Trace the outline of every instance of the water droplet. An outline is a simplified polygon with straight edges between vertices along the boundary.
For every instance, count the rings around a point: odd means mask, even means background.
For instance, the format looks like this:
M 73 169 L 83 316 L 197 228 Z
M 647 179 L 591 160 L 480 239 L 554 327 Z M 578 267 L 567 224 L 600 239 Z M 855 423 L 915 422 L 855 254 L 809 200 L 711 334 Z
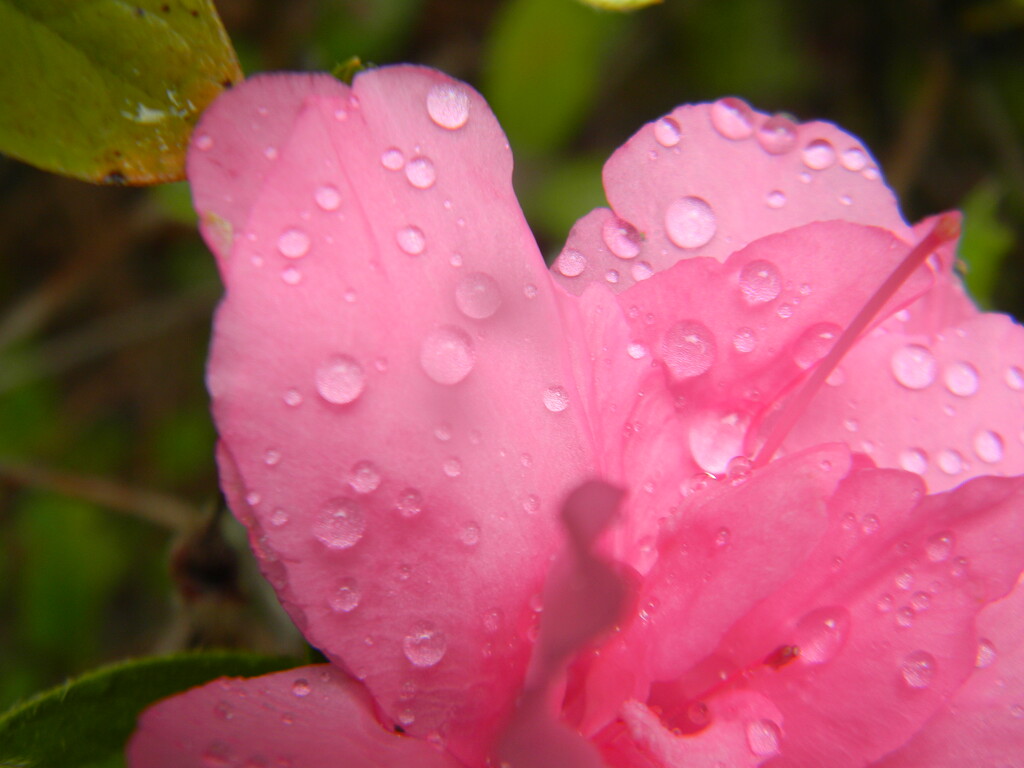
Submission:
M 710 205 L 699 197 L 688 196 L 676 200 L 669 205 L 665 214 L 665 225 L 667 237 L 677 246 L 686 249 L 699 248 L 707 243 L 714 237 L 717 227 L 716 217 Z
M 619 272 L 616 270 L 610 270 L 612 269 L 606 271 L 605 275 L 605 279 L 608 283 L 612 284 L 616 284 L 619 282 L 620 276 Z
M 989 430 L 982 430 L 975 435 L 973 444 L 975 453 L 979 459 L 987 463 L 992 464 L 999 462 L 1004 458 L 1004 445 L 1002 437 L 996 432 Z
M 558 272 L 567 277 L 575 277 L 581 274 L 586 269 L 587 263 L 586 257 L 580 251 L 566 247 L 560 254 L 556 260 L 554 265 Z
M 496 609 L 484 613 L 483 622 L 484 631 L 489 634 L 494 634 L 500 629 L 502 622 L 502 615 L 500 610 Z
M 480 533 L 480 528 L 478 524 L 471 522 L 463 526 L 459 533 L 459 540 L 467 546 L 474 546 L 479 543 Z
M 927 610 L 930 605 L 931 597 L 928 593 L 922 591 L 918 591 L 911 597 L 910 605 L 914 611 L 919 613 Z
M 894 602 L 893 595 L 886 593 L 881 595 L 876 603 L 876 607 L 880 613 L 888 613 L 892 610 Z
M 269 146 L 264 149 L 264 156 L 269 160 L 275 160 L 278 156 L 278 151 L 274 146 Z
M 195 140 L 195 145 L 199 150 L 206 151 L 212 148 L 214 143 L 213 138 L 206 134 L 197 136 Z
M 756 333 L 752 328 L 746 327 L 742 327 L 735 332 L 733 339 L 733 346 L 737 352 L 745 354 L 754 350 L 757 345 L 757 338 Z
M 536 298 L 538 294 L 538 288 L 533 284 L 526 284 L 523 289 L 524 296 L 528 299 Z
M 640 253 L 642 238 L 633 225 L 615 216 L 611 216 L 605 220 L 602 229 L 602 237 L 605 244 L 614 255 L 623 259 L 633 259 Z
M 317 188 L 314 195 L 316 204 L 323 210 L 328 211 L 333 211 L 339 209 L 341 202 L 341 196 L 339 190 L 332 185 L 324 185 Z
M 280 462 L 281 454 L 278 450 L 272 449 L 268 449 L 264 455 L 264 463 L 268 466 L 275 466 Z
M 992 641 L 981 637 L 978 641 L 975 663 L 975 668 L 986 668 L 992 665 L 995 661 L 997 657 L 997 651 Z
M 928 466 L 927 454 L 922 450 L 918 448 L 909 448 L 902 451 L 899 456 L 899 461 L 901 468 L 907 471 L 922 475 L 926 473 Z
M 403 651 L 407 659 L 416 667 L 425 668 L 434 666 L 441 661 L 447 651 L 447 640 L 445 634 L 429 622 L 420 622 L 412 630 L 403 640 Z
M 433 163 L 429 158 L 420 156 L 412 159 L 405 165 L 405 172 L 407 179 L 412 186 L 421 189 L 428 189 L 434 185 L 436 178 L 436 171 Z
M 751 476 L 753 469 L 753 463 L 747 456 L 734 456 L 728 463 L 726 469 L 726 476 L 729 482 L 734 486 L 739 485 L 746 481 Z
M 649 279 L 654 273 L 653 267 L 648 263 L 644 261 L 632 263 L 630 270 L 632 276 L 635 281 L 640 282 Z
M 688 437 L 689 444 L 694 461 L 705 471 L 694 476 L 702 479 L 704 484 L 725 472 L 731 460 L 743 452 L 743 441 L 749 426 L 749 418 L 736 412 L 722 413 L 707 409 L 699 412 L 693 417 Z
M 915 612 L 910 606 L 902 606 L 896 613 L 896 623 L 899 627 L 904 629 L 912 627 L 914 622 Z
M 678 145 L 681 137 L 681 130 L 678 122 L 672 116 L 666 116 L 655 122 L 654 129 L 654 135 L 657 142 L 662 146 L 668 148 Z
M 753 112 L 747 104 L 738 98 L 730 97 L 718 100 L 711 106 L 710 117 L 713 126 L 718 133 L 729 140 L 739 140 L 747 138 L 754 133 L 753 121 L 754 117 Z
M 767 757 L 779 754 L 779 745 L 781 734 L 779 726 L 772 720 L 764 719 L 749 723 L 746 728 L 746 734 L 748 745 L 752 753 L 761 757 Z
M 411 488 L 407 488 L 400 493 L 396 505 L 398 510 L 403 517 L 408 518 L 417 516 L 422 510 L 423 503 L 422 496 L 416 489 Z
M 432 121 L 440 127 L 450 130 L 455 130 L 461 128 L 467 123 L 469 115 L 469 95 L 465 90 L 453 84 L 440 84 L 434 86 L 427 95 L 427 111 Z
M 450 478 L 455 478 L 460 476 L 462 471 L 462 466 L 460 461 L 455 458 L 450 458 L 445 461 L 442 466 L 442 470 L 445 475 Z
M 627 345 L 627 354 L 633 359 L 638 360 L 644 358 L 648 353 L 646 346 L 638 342 L 632 342 Z
M 399 229 L 396 233 L 396 241 L 400 249 L 408 255 L 419 255 L 425 250 L 425 237 L 423 231 L 415 226 L 408 226 Z
M 361 590 L 356 579 L 352 578 L 345 578 L 338 583 L 333 592 L 328 599 L 328 603 L 331 610 L 339 613 L 348 613 L 356 609 L 361 601 L 362 595 Z
M 973 395 L 978 391 L 979 383 L 978 373 L 974 366 L 965 362 L 955 362 L 945 366 L 943 379 L 947 390 L 953 394 L 962 397 L 968 397 Z
M 954 559 L 950 571 L 951 575 L 956 578 L 962 578 L 967 575 L 969 568 L 969 559 L 963 556 L 959 556 Z
M 529 514 L 534 514 L 540 510 L 540 500 L 538 496 L 531 494 L 523 500 L 523 510 Z
M 918 345 L 907 345 L 895 351 L 891 359 L 891 370 L 897 382 L 908 389 L 917 390 L 924 389 L 933 383 L 936 377 L 937 363 L 932 353 L 925 347 Z
M 906 685 L 914 689 L 925 689 L 930 686 L 934 677 L 937 665 L 934 656 L 924 650 L 916 650 L 906 656 L 900 666 L 901 676 Z
M 858 172 L 864 169 L 867 163 L 867 155 L 862 149 L 855 147 L 844 150 L 839 161 L 846 170 Z
M 428 334 L 421 345 L 420 362 L 425 373 L 434 381 L 440 384 L 452 385 L 462 381 L 471 371 L 475 363 L 475 352 L 471 338 L 466 332 L 456 326 L 443 326 Z
M 782 319 L 789 319 L 793 314 L 793 306 L 787 303 L 783 303 L 777 308 L 776 313 L 777 316 Z
M 661 345 L 661 356 L 669 370 L 678 378 L 691 378 L 705 373 L 714 363 L 717 353 L 717 346 L 713 333 L 705 324 L 696 320 L 689 320 L 676 323 L 667 330 Z
M 286 510 L 278 508 L 280 509 L 275 509 L 270 518 L 271 525 L 278 528 L 287 524 L 289 520 L 289 516 Z
M 289 389 L 284 393 L 283 398 L 286 405 L 293 407 L 299 406 L 304 401 L 302 396 L 296 389 Z
M 569 405 L 569 397 L 567 392 L 562 386 L 552 386 L 545 389 L 543 396 L 543 402 L 545 407 L 552 413 L 557 413 L 565 410 Z
M 813 170 L 823 170 L 832 166 L 836 161 L 836 153 L 834 147 L 826 140 L 820 138 L 809 143 L 803 150 L 802 157 L 804 164 L 809 168 Z
M 785 193 L 780 190 L 771 190 L 766 196 L 766 202 L 769 207 L 776 209 L 782 208 L 786 204 L 787 200 Z
M 827 355 L 843 331 L 839 326 L 833 323 L 824 322 L 815 324 L 806 329 L 794 345 L 793 354 L 794 361 L 802 369 L 808 369 Z
M 352 402 L 360 396 L 364 389 L 366 381 L 366 376 L 361 366 L 352 357 L 345 355 L 338 355 L 330 358 L 317 369 L 315 379 L 317 391 L 324 400 L 336 404 L 347 404 Z
M 466 316 L 475 319 L 485 319 L 495 315 L 502 302 L 502 296 L 498 282 L 488 274 L 481 272 L 475 272 L 463 276 L 459 281 L 455 290 L 455 299 L 458 309 Z
M 307 679 L 301 678 L 294 681 L 292 685 L 292 692 L 296 697 L 303 698 L 307 696 L 311 693 L 311 687 Z
M 946 475 L 956 475 L 963 471 L 964 467 L 963 457 L 959 452 L 953 449 L 944 449 L 938 454 L 937 461 L 939 467 Z
M 849 633 L 851 619 L 849 611 L 841 606 L 827 606 L 812 610 L 799 620 L 794 629 L 793 644 L 800 649 L 800 659 L 811 664 L 821 664 L 829 661 L 836 656 L 844 644 Z
M 764 260 L 754 260 L 745 265 L 739 272 L 738 281 L 741 293 L 746 303 L 752 306 L 769 302 L 777 298 L 781 292 L 782 284 L 781 274 L 776 266 L 771 262 Z
M 358 494 L 369 494 L 376 490 L 379 486 L 381 482 L 381 476 L 375 465 L 369 461 L 362 460 L 356 463 L 351 468 L 348 481 L 348 485 Z
M 326 502 L 314 525 L 314 536 L 329 548 L 341 550 L 351 548 L 362 538 L 366 525 L 366 516 L 360 504 L 353 499 L 338 497 Z
M 1010 366 L 1006 371 L 1004 377 L 1004 381 L 1009 388 L 1015 391 L 1020 391 L 1024 390 L 1024 370 L 1017 366 Z
M 925 544 L 925 552 L 927 559 L 931 562 L 936 563 L 945 562 L 952 554 L 955 544 L 955 536 L 952 531 L 942 531 L 929 538 Z
M 388 170 L 396 171 L 401 170 L 405 163 L 404 155 L 398 148 L 389 148 L 382 153 L 381 158 L 381 164 Z
M 777 155 L 791 151 L 797 143 L 797 127 L 792 121 L 781 115 L 776 115 L 766 120 L 758 130 L 757 135 L 758 142 L 764 150 L 770 154 Z
M 296 228 L 290 228 L 280 235 L 277 242 L 277 246 L 280 253 L 285 257 L 295 259 L 306 255 L 310 248 L 310 237 L 303 231 Z

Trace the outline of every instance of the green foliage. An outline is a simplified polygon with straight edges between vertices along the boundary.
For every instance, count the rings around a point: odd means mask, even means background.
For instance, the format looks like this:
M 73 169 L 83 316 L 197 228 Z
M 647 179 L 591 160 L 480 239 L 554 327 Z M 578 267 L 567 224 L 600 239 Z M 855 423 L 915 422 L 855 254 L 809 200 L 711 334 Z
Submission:
M 375 0 L 371 2 L 361 2 L 357 0 L 336 0 L 318 4 L 316 22 L 313 26 L 312 59 L 318 68 L 331 70 L 339 63 L 348 61 L 352 57 L 359 57 L 366 61 L 383 61 L 392 57 L 408 36 L 419 14 L 422 0 Z
M 969 293 L 983 308 L 991 308 L 1005 258 L 1014 245 L 1014 232 L 998 217 L 999 191 L 993 181 L 986 181 L 975 187 L 963 201 L 962 208 L 965 215 L 959 251 L 959 255 L 966 267 L 964 278 Z
M 225 652 L 207 652 L 125 662 L 100 669 L 31 699 L 0 716 L 0 767 L 39 768 L 93 768 L 124 765 L 121 756 L 125 744 L 134 729 L 138 714 L 151 703 L 222 676 L 254 676 L 293 667 L 298 663 L 292 659 Z
M 529 195 L 522 200 L 525 212 L 537 228 L 553 242 L 560 244 L 577 220 L 595 208 L 607 206 L 602 181 L 601 171 L 605 157 L 586 156 L 550 166 L 535 194 Z
M 182 178 L 185 151 L 192 128 L 204 108 L 222 90 L 242 78 L 234 52 L 210 0 L 0 0 L 0 126 L 0 151 L 47 170 L 97 182 L 143 184 Z

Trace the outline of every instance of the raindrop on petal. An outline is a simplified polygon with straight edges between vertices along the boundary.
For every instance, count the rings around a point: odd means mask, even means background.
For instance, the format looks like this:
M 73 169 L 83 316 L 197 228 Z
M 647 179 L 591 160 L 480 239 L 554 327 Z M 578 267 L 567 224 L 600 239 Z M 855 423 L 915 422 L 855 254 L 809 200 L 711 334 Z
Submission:
M 901 468 L 907 471 L 922 475 L 927 471 L 928 465 L 928 461 L 926 453 L 918 448 L 908 448 L 900 452 L 899 461 Z
M 469 95 L 465 90 L 453 84 L 440 84 L 434 86 L 427 95 L 427 111 L 432 121 L 440 127 L 450 130 L 455 130 L 461 128 L 467 123 L 469 114 Z
M 455 288 L 455 299 L 458 309 L 466 316 L 475 319 L 485 319 L 495 315 L 502 302 L 501 291 L 498 282 L 488 274 L 481 272 L 474 272 L 462 277 Z
M 909 389 L 916 390 L 924 389 L 933 383 L 936 377 L 937 369 L 937 363 L 932 353 L 925 347 L 918 345 L 907 345 L 895 351 L 891 358 L 891 370 L 898 383 Z
M 581 274 L 586 269 L 587 263 L 587 259 L 582 253 L 575 249 L 567 248 L 561 252 L 556 260 L 554 265 L 558 272 L 567 277 L 575 277 Z
M 850 612 L 843 606 L 828 606 L 813 610 L 799 620 L 794 628 L 793 644 L 799 648 L 800 659 L 811 664 L 821 664 L 831 660 L 839 653 L 849 633 L 851 621 Z
M 738 98 L 729 97 L 718 100 L 711 106 L 710 115 L 712 124 L 718 133 L 727 139 L 738 140 L 747 138 L 753 134 L 753 112 L 747 104 Z
M 404 655 L 416 667 L 425 668 L 434 666 L 441 661 L 447 651 L 447 640 L 445 634 L 429 622 L 420 622 L 404 638 L 402 644 Z
M 841 165 L 847 170 L 852 171 L 860 171 L 864 169 L 867 163 L 867 155 L 862 149 L 854 147 L 846 150 L 842 153 L 840 160 Z
M 749 723 L 746 728 L 746 733 L 748 745 L 752 753 L 760 757 L 769 757 L 778 754 L 781 732 L 778 725 L 772 720 L 764 719 Z
M 569 398 L 568 394 L 564 388 L 560 386 L 551 386 L 546 389 L 543 394 L 543 402 L 546 408 L 553 413 L 557 413 L 565 410 L 569 405 Z
M 362 596 L 361 590 L 356 579 L 352 578 L 341 579 L 328 599 L 328 603 L 331 610 L 340 613 L 348 613 L 354 610 L 360 603 Z
M 639 255 L 641 247 L 641 237 L 633 225 L 612 215 L 605 222 L 602 228 L 602 236 L 605 244 L 614 255 L 623 259 L 631 259 Z
M 366 517 L 361 505 L 353 499 L 341 497 L 330 500 L 325 504 L 314 524 L 314 536 L 329 548 L 341 550 L 351 548 L 362 538 L 366 525 Z
M 358 462 L 352 466 L 348 480 L 348 485 L 357 493 L 362 495 L 371 493 L 379 487 L 381 482 L 381 476 L 375 465 L 369 461 L 363 461 Z
M 913 689 L 926 689 L 931 685 L 936 671 L 936 661 L 933 655 L 923 650 L 916 650 L 906 656 L 900 666 L 900 672 L 903 680 L 907 686 Z
M 962 397 L 968 397 L 973 395 L 978 391 L 979 383 L 978 373 L 974 366 L 965 362 L 954 362 L 945 367 L 943 379 L 946 387 L 952 394 Z
M 677 246 L 686 249 L 693 249 L 703 246 L 713 238 L 717 229 L 716 217 L 712 208 L 706 201 L 698 197 L 688 196 L 676 200 L 669 205 L 665 214 L 665 225 L 667 237 Z
M 794 345 L 793 354 L 794 361 L 802 369 L 808 369 L 827 355 L 843 331 L 839 326 L 833 323 L 824 322 L 815 324 L 806 329 Z
M 408 255 L 419 255 L 425 250 L 425 237 L 423 231 L 415 226 L 408 226 L 399 229 L 396 233 L 396 241 L 400 249 Z
M 758 141 L 762 148 L 770 154 L 777 155 L 791 151 L 797 144 L 797 127 L 792 121 L 781 115 L 777 115 L 770 118 L 758 129 L 757 136 Z
M 717 345 L 713 334 L 707 326 L 698 320 L 689 320 L 676 323 L 667 330 L 661 344 L 661 356 L 669 370 L 678 378 L 691 378 L 705 373 L 714 363 L 717 353 Z
M 809 143 L 803 150 L 802 157 L 804 164 L 809 168 L 813 170 L 823 170 L 832 166 L 836 161 L 836 153 L 834 148 L 828 140 L 818 139 Z
M 336 404 L 347 404 L 356 400 L 364 390 L 366 379 L 365 373 L 360 365 L 352 357 L 345 355 L 339 355 L 330 358 L 322 365 L 318 369 L 316 373 L 316 388 L 321 397 L 328 402 Z
M 741 293 L 746 303 L 752 306 L 772 301 L 779 296 L 782 286 L 782 279 L 778 268 L 771 262 L 764 260 L 755 260 L 746 264 L 740 271 L 738 280 Z
M 419 189 L 428 189 L 434 185 L 436 178 L 436 171 L 433 163 L 429 158 L 423 157 L 415 157 L 408 162 L 405 167 L 405 172 L 407 179 L 411 185 Z
M 681 137 L 681 130 L 678 122 L 672 116 L 666 116 L 656 121 L 654 128 L 654 133 L 656 141 L 662 146 L 668 148 L 678 145 Z
M 310 237 L 303 231 L 296 228 L 291 228 L 282 233 L 279 237 L 277 244 L 279 252 L 285 257 L 295 259 L 306 255 L 310 248 Z
M 420 353 L 420 363 L 425 373 L 434 381 L 440 384 L 453 385 L 463 380 L 471 371 L 475 363 L 475 353 L 472 340 L 466 332 L 456 326 L 443 326 L 427 334 L 422 343 Z
M 754 350 L 757 345 L 757 338 L 756 333 L 752 328 L 746 327 L 742 327 L 735 332 L 733 339 L 733 346 L 736 351 L 745 354 Z
M 324 185 L 317 188 L 314 195 L 316 203 L 322 210 L 329 211 L 337 210 L 340 206 L 341 202 L 341 196 L 339 190 L 332 185 Z
M 982 430 L 975 435 L 973 443 L 975 453 L 979 459 L 987 463 L 992 464 L 1000 462 L 1004 456 L 1004 444 L 1001 436 L 996 432 L 989 430 Z
M 405 162 L 403 153 L 398 148 L 391 148 L 382 152 L 381 159 L 381 163 L 386 169 L 394 171 L 400 170 L 404 165 Z

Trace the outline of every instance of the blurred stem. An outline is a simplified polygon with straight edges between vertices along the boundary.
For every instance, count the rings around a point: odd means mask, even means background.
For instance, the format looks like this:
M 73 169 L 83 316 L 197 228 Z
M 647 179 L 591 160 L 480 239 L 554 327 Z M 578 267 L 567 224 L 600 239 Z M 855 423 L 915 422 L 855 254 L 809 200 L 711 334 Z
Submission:
M 138 488 L 100 477 L 78 474 L 32 465 L 0 460 L 0 477 L 15 484 L 53 492 L 111 509 L 175 532 L 182 532 L 194 528 L 202 517 L 200 511 L 174 497 L 146 489 Z
M 896 141 L 884 166 L 887 170 L 886 176 L 889 184 L 900 199 L 904 197 L 916 178 L 936 127 L 939 123 L 948 92 L 951 78 L 951 67 L 945 52 L 935 51 L 929 59 L 922 84 L 900 128 Z

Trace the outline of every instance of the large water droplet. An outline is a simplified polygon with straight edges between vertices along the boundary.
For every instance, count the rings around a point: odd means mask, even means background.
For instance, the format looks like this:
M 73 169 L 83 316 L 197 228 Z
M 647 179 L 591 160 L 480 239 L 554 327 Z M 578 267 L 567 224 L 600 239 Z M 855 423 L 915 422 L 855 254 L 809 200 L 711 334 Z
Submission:
M 419 189 L 428 189 L 434 185 L 436 177 L 436 171 L 433 163 L 428 157 L 415 157 L 408 162 L 405 167 L 405 171 L 407 179 L 411 185 Z
M 666 332 L 661 345 L 661 356 L 669 370 L 678 378 L 691 378 L 705 373 L 714 363 L 717 353 L 717 345 L 713 334 L 707 326 L 698 320 L 689 320 L 676 323 Z
M 621 259 L 633 259 L 640 253 L 642 238 L 633 225 L 615 216 L 612 216 L 605 220 L 602 229 L 602 236 L 606 245 L 613 254 Z
M 364 460 L 356 463 L 352 466 L 349 476 L 348 483 L 352 490 L 359 494 L 369 494 L 376 490 L 379 486 L 381 482 L 381 476 L 376 466 L 369 461 Z
M 279 252 L 285 257 L 295 259 L 306 255 L 309 251 L 311 243 L 308 235 L 302 230 L 295 228 L 291 228 L 282 233 L 279 237 L 277 243 Z
M 405 163 L 404 155 L 398 148 L 389 148 L 382 153 L 381 158 L 381 163 L 387 170 L 397 171 L 401 169 Z
M 340 207 L 341 201 L 341 196 L 339 191 L 334 185 L 324 185 L 317 188 L 314 194 L 314 198 L 317 205 L 324 211 L 335 211 Z
M 1010 366 L 1006 371 L 1004 375 L 1004 381 L 1009 388 L 1015 391 L 1020 391 L 1024 390 L 1024 370 L 1017 366 Z
M 779 753 L 779 745 L 781 734 L 779 726 L 772 720 L 764 719 L 749 723 L 746 728 L 746 734 L 748 745 L 752 753 L 761 757 L 769 757 Z
M 357 361 L 348 355 L 338 355 L 330 358 L 317 369 L 315 377 L 316 388 L 321 397 L 326 401 L 337 404 L 344 404 L 351 403 L 359 397 L 364 389 L 366 381 L 365 373 Z
M 338 582 L 334 590 L 331 594 L 328 600 L 329 607 L 334 611 L 340 613 L 349 613 L 359 606 L 362 596 L 361 589 L 356 579 L 352 578 L 345 578 Z
M 767 194 L 765 199 L 767 204 L 770 208 L 777 209 L 781 208 L 786 204 L 787 198 L 785 193 L 780 190 L 772 190 Z
M 738 413 L 722 413 L 709 410 L 702 410 L 693 417 L 688 438 L 690 449 L 695 462 L 705 471 L 699 476 L 706 478 L 705 472 L 717 477 L 726 472 L 730 461 L 735 457 L 742 454 L 743 442 L 750 420 Z
M 467 123 L 469 115 L 469 95 L 465 90 L 453 84 L 440 84 L 433 87 L 427 95 L 427 111 L 432 121 L 440 127 L 450 130 L 455 130 L 461 128 Z
M 783 154 L 792 150 L 797 142 L 797 127 L 792 121 L 781 115 L 776 115 L 766 120 L 758 130 L 757 135 L 758 142 L 765 151 L 774 155 Z
M 665 116 L 654 123 L 654 133 L 656 141 L 663 147 L 670 148 L 678 145 L 681 137 L 681 130 L 678 122 L 672 116 Z
M 703 246 L 714 237 L 717 227 L 716 217 L 710 205 L 699 197 L 688 196 L 676 200 L 669 205 L 665 214 L 665 222 L 666 234 L 673 243 L 680 248 L 691 249 Z
M 712 125 L 721 136 L 733 140 L 740 140 L 750 137 L 754 130 L 753 123 L 754 115 L 750 107 L 740 99 L 731 97 L 718 100 L 711 106 L 710 115 Z
M 900 452 L 899 461 L 901 468 L 907 471 L 922 475 L 926 473 L 928 466 L 927 454 L 922 450 L 918 448 L 909 448 Z
M 733 346 L 737 352 L 745 354 L 754 350 L 757 345 L 757 338 L 756 333 L 752 328 L 746 327 L 742 327 L 735 332 L 733 339 Z
M 804 149 L 802 154 L 802 158 L 805 165 L 813 170 L 823 170 L 832 166 L 836 161 L 836 153 L 834 148 L 831 143 L 824 139 L 818 139 L 809 143 Z
M 347 549 L 353 546 L 362 538 L 366 525 L 366 517 L 361 505 L 353 499 L 340 497 L 329 500 L 320 512 L 313 529 L 315 537 L 331 549 Z
M 833 323 L 824 322 L 815 324 L 804 331 L 793 347 L 793 359 L 799 367 L 806 370 L 815 364 L 827 355 L 843 331 L 839 326 Z
M 777 298 L 781 291 L 782 283 L 781 275 L 777 267 L 771 262 L 764 260 L 754 260 L 745 265 L 739 272 L 738 281 L 741 293 L 747 304 L 754 305 L 769 302 Z
M 801 618 L 796 624 L 793 642 L 799 649 L 800 658 L 810 664 L 820 664 L 829 661 L 836 656 L 844 644 L 849 633 L 851 618 L 848 610 L 841 606 L 827 606 L 813 610 Z
M 998 463 L 1004 458 L 1004 444 L 1001 436 L 996 432 L 989 430 L 982 430 L 975 435 L 973 443 L 975 454 L 983 461 L 990 464 Z
M 586 257 L 580 251 L 570 248 L 566 248 L 560 254 L 556 260 L 554 265 L 558 272 L 567 277 L 575 277 L 581 274 L 586 269 L 587 263 Z
M 563 411 L 569 406 L 569 397 L 564 387 L 560 386 L 552 386 L 545 389 L 542 399 L 545 406 L 550 412 L 557 413 Z
M 429 622 L 420 622 L 412 630 L 403 640 L 403 651 L 407 659 L 416 667 L 425 668 L 434 666 L 441 661 L 447 651 L 447 640 L 445 634 Z
M 502 302 L 502 296 L 498 282 L 488 274 L 481 272 L 475 272 L 466 275 L 460 279 L 455 290 L 455 299 L 457 307 L 466 316 L 475 319 L 485 319 L 495 315 Z
M 925 347 L 913 344 L 902 347 L 894 352 L 891 359 L 891 369 L 895 378 L 900 384 L 909 389 L 916 390 L 924 389 L 933 383 L 936 377 L 937 369 L 937 363 L 932 353 Z
M 931 684 L 936 671 L 936 661 L 933 655 L 923 650 L 916 650 L 906 656 L 900 666 L 900 671 L 903 681 L 912 689 L 927 689 Z
M 953 532 L 946 530 L 938 533 L 929 538 L 925 544 L 925 553 L 927 558 L 930 562 L 937 563 L 945 562 L 952 555 L 955 544 L 955 536 Z
M 292 685 L 292 692 L 294 696 L 301 698 L 308 696 L 311 692 L 311 687 L 307 679 L 303 678 L 299 678 L 294 681 Z
M 940 451 L 937 457 L 937 462 L 940 469 L 946 474 L 951 476 L 956 475 L 962 472 L 964 468 L 964 463 L 962 455 L 957 451 L 953 449 L 945 449 Z
M 860 171 L 864 169 L 867 164 L 868 159 L 866 153 L 860 148 L 854 147 L 844 150 L 840 158 L 840 163 L 846 170 L 853 171 Z
M 978 391 L 979 383 L 978 372 L 974 366 L 966 362 L 955 362 L 945 366 L 943 378 L 945 386 L 952 394 L 962 397 L 968 397 L 973 395 Z
M 440 384 L 453 385 L 463 380 L 471 371 L 475 363 L 475 353 L 471 336 L 456 326 L 443 326 L 428 334 L 421 345 L 420 362 L 425 373 L 434 381 Z
M 400 249 L 408 255 L 419 255 L 425 250 L 425 237 L 423 231 L 415 226 L 407 226 L 397 230 L 396 235 L 396 241 Z

